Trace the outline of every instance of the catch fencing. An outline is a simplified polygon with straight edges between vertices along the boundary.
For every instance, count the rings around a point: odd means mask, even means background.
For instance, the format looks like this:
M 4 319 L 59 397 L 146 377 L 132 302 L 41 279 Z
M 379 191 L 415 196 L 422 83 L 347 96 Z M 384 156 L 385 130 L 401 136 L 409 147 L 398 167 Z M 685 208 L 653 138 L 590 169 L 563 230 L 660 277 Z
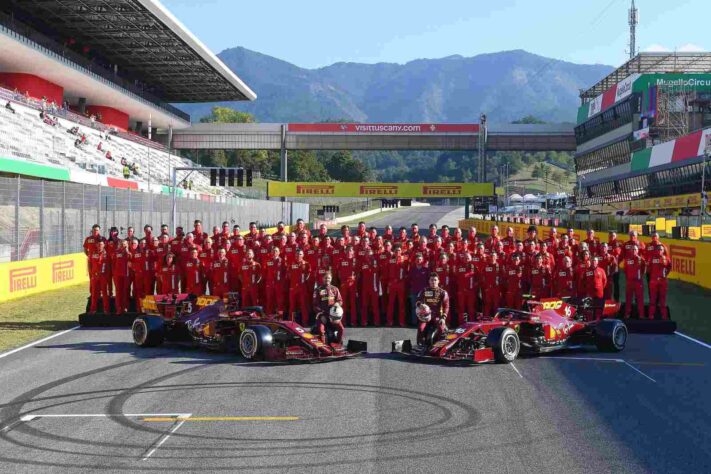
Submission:
M 108 228 L 114 226 L 120 229 L 120 236 L 125 237 L 127 227 L 134 226 L 137 236 L 142 236 L 144 224 L 151 224 L 157 234 L 162 223 L 171 225 L 172 199 L 170 195 L 59 181 L 50 181 L 17 177 L 0 177 L 0 262 L 16 261 L 82 252 L 82 244 L 92 225 L 97 223 L 102 226 L 102 233 L 107 234 Z M 234 198 L 224 203 L 182 198 L 178 197 L 176 208 L 176 223 L 190 230 L 195 219 L 201 219 L 208 234 L 213 226 L 219 226 L 225 221 L 240 225 L 244 230 L 251 221 L 267 227 L 274 226 L 279 220 L 291 225 L 299 218 L 309 220 L 309 204 L 289 202 Z

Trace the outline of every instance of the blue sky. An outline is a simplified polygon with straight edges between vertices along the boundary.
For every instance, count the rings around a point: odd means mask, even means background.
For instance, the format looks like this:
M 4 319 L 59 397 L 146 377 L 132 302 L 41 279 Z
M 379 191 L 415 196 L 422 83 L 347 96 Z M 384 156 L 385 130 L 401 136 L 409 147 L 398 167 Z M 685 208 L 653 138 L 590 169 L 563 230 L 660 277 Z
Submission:
M 302 67 L 314 68 L 341 61 L 402 63 L 419 58 L 435 58 L 458 54 L 466 56 L 512 49 L 524 49 L 533 53 L 579 63 L 602 63 L 617 66 L 626 60 L 628 36 L 627 16 L 630 0 L 498 0 L 485 2 L 476 0 L 360 0 L 345 2 L 318 0 L 287 1 L 283 0 L 162 0 L 163 4 L 197 36 L 216 53 L 230 47 L 241 46 L 283 59 Z M 711 0 L 637 0 L 640 22 L 638 28 L 638 48 L 643 51 L 671 50 L 688 51 L 711 49 L 709 22 L 711 15 Z

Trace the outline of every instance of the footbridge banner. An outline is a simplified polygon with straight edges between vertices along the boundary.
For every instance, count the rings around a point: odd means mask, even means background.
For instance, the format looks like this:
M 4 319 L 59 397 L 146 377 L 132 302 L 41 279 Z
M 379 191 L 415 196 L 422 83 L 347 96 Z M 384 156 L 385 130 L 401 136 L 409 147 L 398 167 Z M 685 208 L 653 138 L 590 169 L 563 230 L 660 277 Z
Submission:
M 297 197 L 384 198 L 388 199 L 405 198 L 464 198 L 494 195 L 494 183 L 369 183 L 347 182 L 283 182 L 269 181 L 267 191 L 269 197 Z

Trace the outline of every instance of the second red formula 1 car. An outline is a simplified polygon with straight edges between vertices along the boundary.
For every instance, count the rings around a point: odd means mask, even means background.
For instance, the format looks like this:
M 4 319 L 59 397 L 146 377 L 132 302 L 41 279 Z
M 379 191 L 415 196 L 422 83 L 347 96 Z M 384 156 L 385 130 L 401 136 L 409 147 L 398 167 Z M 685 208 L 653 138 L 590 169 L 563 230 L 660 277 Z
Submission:
M 623 321 L 615 319 L 588 320 L 588 315 L 599 309 L 603 318 L 618 314 L 619 304 L 608 300 L 600 308 L 592 308 L 588 299 L 570 303 L 554 298 L 526 302 L 527 310 L 500 309 L 493 318 L 481 318 L 475 321 L 467 322 L 455 329 L 442 331 L 434 326 L 426 330 L 415 346 L 408 340 L 394 341 L 392 345 L 393 352 L 448 361 L 495 362 L 504 363 L 512 362 L 522 353 L 538 354 L 563 349 L 572 349 L 587 345 L 596 346 L 599 350 L 615 352 L 623 350 L 627 341 L 628 331 Z
M 329 342 L 333 335 L 326 335 L 325 341 L 293 321 L 287 321 L 271 318 L 264 314 L 261 307 L 239 308 L 233 301 L 226 304 L 219 298 L 207 296 L 196 297 L 189 295 L 171 295 L 149 296 L 143 301 L 143 308 L 147 314 L 137 317 L 132 326 L 132 333 L 135 344 L 142 347 L 158 346 L 164 342 L 169 342 L 228 352 L 235 352 L 250 360 L 289 361 L 320 361 L 349 358 L 361 355 L 368 350 L 365 342 L 351 340 L 345 345 Z

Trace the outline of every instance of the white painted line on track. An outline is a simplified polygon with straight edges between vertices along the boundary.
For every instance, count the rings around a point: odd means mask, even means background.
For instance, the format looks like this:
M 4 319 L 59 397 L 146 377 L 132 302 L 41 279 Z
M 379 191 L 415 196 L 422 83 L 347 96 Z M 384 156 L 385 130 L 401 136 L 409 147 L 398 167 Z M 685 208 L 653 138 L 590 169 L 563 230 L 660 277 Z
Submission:
M 701 341 L 689 336 L 675 330 L 675 334 L 698 344 L 708 349 L 711 349 L 711 345 L 705 343 Z
M 656 383 L 656 380 L 655 380 L 634 366 L 628 362 L 623 360 L 622 362 L 629 367 L 635 371 L 640 374 L 654 383 Z
M 520 372 L 517 368 L 513 363 L 510 363 L 510 365 L 513 369 L 519 376 L 519 377 L 523 378 L 522 374 Z
M 11 355 L 23 350 L 34 346 L 43 342 L 47 341 L 65 334 L 81 327 L 77 325 L 77 326 L 71 328 L 51 335 L 18 348 L 9 351 L 4 353 L 0 354 L 0 359 Z
M 174 425 L 172 429 L 161 438 L 156 445 L 151 448 L 145 455 L 142 459 L 142 461 L 146 461 L 168 440 L 170 436 L 176 432 L 189 418 L 191 414 L 187 414 L 187 416 L 181 416 L 178 420 Z
M 170 417 L 185 418 L 190 416 L 190 414 L 178 413 L 166 413 L 162 414 L 152 413 L 141 413 L 139 414 L 29 414 L 21 417 L 20 421 L 24 422 L 31 421 L 38 418 L 105 418 L 128 417 Z
M 23 422 L 25 420 L 20 419 L 16 420 L 8 425 L 7 425 L 1 429 L 0 428 L 0 433 L 6 433 L 10 431 L 15 427 Z
M 594 361 L 609 362 L 613 362 L 620 363 L 624 361 L 622 359 L 608 358 L 586 357 L 578 357 L 556 356 L 540 356 L 537 358 L 544 359 L 550 359 L 573 360 Z

